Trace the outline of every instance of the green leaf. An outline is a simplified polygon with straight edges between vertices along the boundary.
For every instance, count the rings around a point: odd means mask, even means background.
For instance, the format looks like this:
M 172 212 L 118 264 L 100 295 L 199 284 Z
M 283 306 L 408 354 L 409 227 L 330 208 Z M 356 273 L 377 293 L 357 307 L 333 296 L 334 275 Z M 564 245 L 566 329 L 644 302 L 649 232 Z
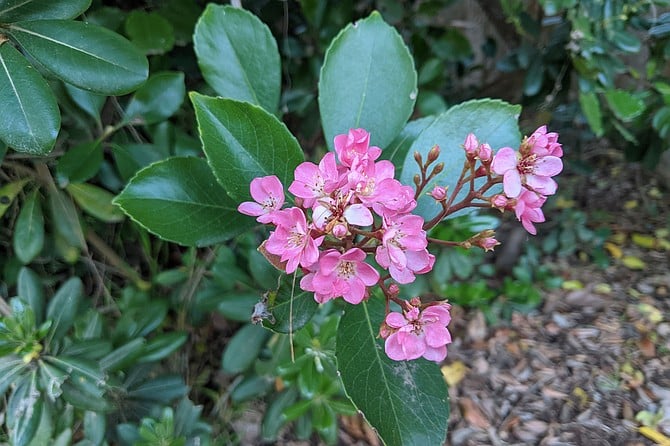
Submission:
M 283 411 L 288 407 L 294 403 L 297 397 L 297 390 L 293 387 L 289 387 L 289 388 L 276 395 L 274 399 L 270 402 L 264 415 L 261 427 L 261 432 L 263 441 L 268 442 L 272 442 L 276 440 L 278 436 L 280 428 L 286 424 L 286 420 L 283 415 Z
M 92 184 L 86 183 L 70 184 L 65 189 L 71 194 L 75 201 L 85 212 L 102 221 L 108 223 L 115 223 L 124 220 L 124 214 L 117 206 L 113 204 L 114 195 L 106 190 Z
M 248 324 L 241 327 L 228 342 L 223 354 L 221 363 L 223 372 L 234 374 L 241 373 L 248 369 L 258 357 L 270 334 L 270 332 L 260 326 Z
M 102 445 L 104 440 L 107 426 L 107 417 L 103 414 L 92 411 L 86 411 L 84 414 L 84 421 L 83 425 L 85 438 L 90 441 L 94 445 Z
M 7 23 L 22 20 L 66 19 L 71 19 L 76 17 L 87 10 L 91 3 L 91 0 L 4 0 L 0 2 L 0 22 Z
M 246 101 L 260 106 L 270 113 L 275 113 L 279 101 L 281 81 L 280 58 L 276 43 L 268 27 L 255 16 L 243 9 L 219 5 L 209 4 L 196 25 L 194 35 L 194 47 L 201 71 L 207 83 L 221 96 L 242 101 Z
M 57 77 L 80 88 L 107 95 L 121 95 L 134 90 L 146 80 L 148 72 L 148 63 L 145 56 L 138 51 L 132 44 L 119 35 L 105 28 L 83 22 L 59 20 L 41 20 L 37 21 L 19 22 L 10 25 L 8 31 L 21 47 Z
M 44 314 L 45 300 L 43 287 L 39 276 L 31 269 L 27 267 L 22 267 L 17 278 L 17 293 L 18 297 L 29 305 L 33 312 L 36 324 L 40 325 L 44 319 Z
M 365 128 L 371 135 L 371 144 L 384 148 L 394 139 L 404 126 L 412 112 L 417 94 L 417 76 L 412 58 L 400 35 L 391 27 L 385 23 L 379 13 L 373 12 L 368 18 L 349 25 L 333 40 L 326 53 L 319 83 L 319 106 L 327 145 L 332 149 L 334 135 L 345 133 L 351 128 Z
M 69 428 L 67 428 L 61 432 L 60 433 L 53 441 L 54 442 L 50 445 L 53 446 L 68 446 L 72 444 L 72 430 Z
M 416 120 L 408 122 L 398 136 L 382 151 L 381 158 L 389 160 L 395 165 L 395 177 L 400 179 L 404 161 L 411 146 L 420 134 L 437 119 L 437 116 L 427 116 Z
M 379 434 L 387 445 L 409 446 L 438 445 L 444 443 L 448 427 L 449 403 L 447 386 L 437 364 L 421 359 L 413 361 L 393 361 L 386 356 L 381 341 L 378 337 L 379 328 L 384 316 L 383 302 L 377 299 L 354 306 L 348 306 L 342 318 L 338 329 L 336 355 L 340 374 L 346 391 L 353 402 Z
M 24 202 L 14 228 L 13 241 L 14 252 L 19 260 L 24 264 L 28 264 L 40 253 L 44 245 L 44 218 L 41 203 L 41 197 L 36 189 Z
M 483 99 L 468 101 L 453 107 L 439 116 L 419 134 L 409 149 L 404 161 L 400 181 L 404 184 L 413 185 L 413 176 L 420 172 L 413 155 L 416 150 L 426 159 L 428 151 L 435 145 L 439 145 L 441 152 L 437 162 L 444 162 L 444 169 L 428 185 L 425 190 L 429 191 L 436 185 L 454 187 L 463 167 L 465 159 L 465 152 L 462 146 L 468 133 L 474 133 L 481 143 L 488 143 L 495 150 L 505 146 L 518 147 L 521 140 L 517 122 L 521 107 L 517 105 L 511 105 L 500 100 Z M 433 199 L 423 193 L 418 202 L 417 208 L 413 212 L 428 220 L 437 215 L 441 208 Z
M 524 79 L 523 92 L 525 96 L 534 96 L 539 93 L 542 87 L 544 79 L 544 65 L 542 59 L 538 57 L 532 61 L 527 71 Z
M 200 293 L 206 295 L 200 297 L 204 299 L 210 296 L 206 296 L 211 292 L 218 302 L 217 311 L 231 321 L 249 322 L 253 311 L 254 305 L 260 301 L 261 297 L 259 293 L 244 293 L 237 291 L 226 293 L 222 293 L 217 285 L 211 285 Z
M 9 386 L 18 382 L 17 376 L 19 376 L 29 365 L 23 361 L 23 359 L 15 355 L 0 356 L 0 397 L 3 397 Z
M 30 180 L 29 178 L 26 178 L 3 185 L 0 189 L 0 217 L 2 217 L 9 208 L 16 196 L 20 193 L 23 188 Z
M 126 182 L 132 178 L 141 168 L 145 167 L 154 162 L 162 160 L 168 156 L 167 151 L 152 144 L 128 144 L 120 145 L 112 144 L 112 154 L 115 160 L 117 168 L 123 180 Z
M 68 149 L 63 156 L 59 158 L 56 173 L 56 179 L 62 188 L 70 183 L 81 183 L 86 181 L 94 176 L 98 172 L 103 161 L 103 152 L 100 139 L 83 143 Z
M 627 91 L 619 89 L 614 89 L 605 91 L 605 97 L 609 106 L 616 116 L 618 118 L 625 122 L 631 121 L 641 115 L 645 109 L 645 105 L 642 99 Z
M 170 333 L 164 333 L 156 336 L 146 343 L 142 355 L 137 361 L 141 363 L 148 362 L 155 362 L 166 358 L 179 349 L 186 341 L 188 337 L 186 333 L 180 332 L 172 332 Z
M 48 303 L 46 316 L 46 320 L 52 320 L 53 324 L 51 327 L 51 338 L 57 340 L 63 337 L 72 326 L 78 313 L 78 308 L 83 296 L 83 284 L 79 278 L 74 277 L 67 280 L 57 291 Z
M 100 123 L 100 113 L 106 101 L 107 96 L 94 93 L 76 87 L 67 83 L 63 83 L 64 87 L 68 95 L 78 107 L 91 117 L 98 123 Z
M 595 92 L 579 92 L 579 100 L 582 111 L 591 129 L 596 136 L 601 137 L 604 133 L 600 104 L 597 96 Z
M 19 446 L 27 446 L 34 436 L 38 428 L 43 411 L 43 407 L 44 401 L 37 386 L 37 370 L 33 370 L 31 374 L 26 376 L 18 383 L 7 404 L 7 426 L 9 430 L 12 445 Z
M 138 173 L 115 200 L 125 213 L 148 230 L 165 239 L 189 246 L 202 246 L 214 244 L 228 239 L 251 227 L 251 221 L 237 211 L 237 203 L 232 201 L 217 182 L 205 160 L 192 157 L 179 158 L 175 157 L 151 165 Z
M 120 370 L 132 364 L 142 355 L 146 341 L 144 338 L 136 338 L 110 352 L 99 360 L 99 365 L 102 371 L 108 373 Z
M 154 124 L 165 120 L 178 111 L 183 102 L 185 94 L 184 74 L 180 72 L 162 72 L 153 75 L 137 90 L 131 99 L 126 109 L 124 120 L 127 122 L 133 122 L 137 121 L 143 124 Z
M 292 277 L 287 277 L 278 290 L 274 302 L 270 304 L 268 309 L 275 319 L 275 323 L 270 323 L 267 319 L 263 323 L 264 326 L 276 332 L 283 333 L 295 332 L 307 324 L 315 313 L 318 308 L 318 304 L 314 299 L 313 293 L 302 291 L 297 283 L 292 291 Z M 291 315 L 291 299 L 293 302 Z
M 125 23 L 126 34 L 135 45 L 146 54 L 153 55 L 163 54 L 169 51 L 173 48 L 175 41 L 173 26 L 164 18 L 160 14 L 136 10 L 132 10 L 128 16 Z
M 53 148 L 61 123 L 60 113 L 53 93 L 44 79 L 10 43 L 0 44 L 0 102 L 3 108 L 3 119 L 0 119 L 0 139 L 17 151 L 40 155 L 48 154 Z
M 163 375 L 140 384 L 128 390 L 128 396 L 133 399 L 151 401 L 166 404 L 187 394 L 189 387 L 185 385 L 181 376 L 173 375 Z
M 77 211 L 70 197 L 60 190 L 53 188 L 49 193 L 49 208 L 51 215 L 52 222 L 55 232 L 67 242 L 70 247 L 82 249 L 85 247 L 84 237 Z
M 194 106 L 204 150 L 216 178 L 232 198 L 239 201 L 250 199 L 249 184 L 256 177 L 271 175 L 276 175 L 286 188 L 292 182 L 295 168 L 305 159 L 297 141 L 282 122 L 261 108 L 247 102 L 241 102 L 229 99 L 208 97 L 192 92 L 190 96 Z
M 57 357 L 50 356 L 45 358 L 45 361 L 52 365 L 58 370 L 65 373 L 68 378 L 61 384 L 62 398 L 72 405 L 80 409 L 101 412 L 109 410 L 111 405 L 105 400 L 104 396 L 106 389 L 106 385 L 105 378 L 96 365 L 81 358 L 66 357 L 61 355 Z

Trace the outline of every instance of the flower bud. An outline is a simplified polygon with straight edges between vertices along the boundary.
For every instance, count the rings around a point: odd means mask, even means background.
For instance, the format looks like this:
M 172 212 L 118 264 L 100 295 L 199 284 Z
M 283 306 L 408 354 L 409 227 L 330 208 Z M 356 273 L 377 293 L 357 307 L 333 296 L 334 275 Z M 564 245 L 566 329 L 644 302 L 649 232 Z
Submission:
M 332 232 L 333 236 L 339 239 L 346 237 L 348 230 L 346 225 L 340 223 L 333 226 Z
M 482 162 L 486 164 L 490 162 L 492 159 L 492 150 L 489 144 L 485 143 L 479 147 L 478 157 Z
M 442 201 L 446 199 L 446 190 L 444 187 L 438 186 L 436 185 L 433 189 L 428 195 L 429 195 L 434 199 L 437 201 Z
M 440 149 L 438 145 L 434 145 L 430 150 L 428 153 L 427 158 L 429 164 L 437 160 L 440 154 Z
M 486 251 L 493 251 L 495 246 L 500 245 L 500 242 L 495 239 L 496 238 L 490 237 L 485 238 L 479 239 L 475 245 L 480 247 L 484 249 Z
M 432 175 L 439 174 L 444 168 L 444 164 L 443 162 L 439 162 L 434 168 L 431 174 Z
M 415 151 L 414 154 L 414 158 L 417 163 L 420 167 L 423 167 L 423 163 L 421 154 L 417 151 Z
M 473 133 L 469 133 L 466 137 L 464 144 L 464 148 L 468 156 L 474 156 L 476 153 L 479 143 L 476 137 Z
M 415 174 L 413 178 L 413 181 L 416 186 L 419 187 L 421 180 L 420 176 L 419 174 Z
M 507 197 L 506 196 L 501 194 L 497 194 L 490 199 L 491 205 L 496 208 L 503 212 L 507 206 L 509 201 Z
M 488 175 L 488 170 L 486 167 L 482 166 L 481 166 L 477 168 L 475 172 L 475 177 L 480 178 L 478 177 L 483 177 Z
M 394 283 L 393 283 L 389 286 L 388 291 L 391 296 L 396 296 L 399 294 L 400 290 L 398 285 Z

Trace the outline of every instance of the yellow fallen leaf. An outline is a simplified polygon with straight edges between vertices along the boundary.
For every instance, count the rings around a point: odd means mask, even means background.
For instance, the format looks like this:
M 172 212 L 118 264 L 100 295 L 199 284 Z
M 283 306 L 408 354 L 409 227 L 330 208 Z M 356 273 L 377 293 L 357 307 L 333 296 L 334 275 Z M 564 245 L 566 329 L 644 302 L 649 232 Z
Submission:
M 455 361 L 454 363 L 447 365 L 441 366 L 441 371 L 446 381 L 449 386 L 454 386 L 458 384 L 464 377 L 467 371 L 467 368 L 463 362 L 459 361 Z
M 666 228 L 659 228 L 654 231 L 654 235 L 658 238 L 667 238 L 669 235 L 670 237 L 670 230 Z
M 648 190 L 648 195 L 653 198 L 658 199 L 662 198 L 664 196 L 663 195 L 659 188 L 655 187 L 653 187 Z
M 657 240 L 658 242 L 658 248 L 662 249 L 663 250 L 670 250 L 670 241 L 666 239 L 662 238 L 661 238 Z
M 609 253 L 614 259 L 619 259 L 622 257 L 623 253 L 620 247 L 611 242 L 605 242 L 603 246 Z
M 656 244 L 656 239 L 652 236 L 638 233 L 634 233 L 631 237 L 632 242 L 637 245 L 643 248 L 650 249 L 654 248 Z
M 630 288 L 627 290 L 629 295 L 635 299 L 639 299 L 642 297 L 642 293 L 633 288 Z
M 624 208 L 628 210 L 630 210 L 635 209 L 638 205 L 638 201 L 636 200 L 629 200 L 624 203 Z
M 610 241 L 614 243 L 619 245 L 623 245 L 625 242 L 627 237 L 626 233 L 622 232 L 614 232 L 609 238 Z
M 566 280 L 561 285 L 564 290 L 568 290 L 570 291 L 582 289 L 584 288 L 584 286 L 582 282 L 578 280 Z
M 608 295 L 612 293 L 612 286 L 606 283 L 599 283 L 594 286 L 594 291 L 599 294 L 603 294 Z
M 622 262 L 627 268 L 635 270 L 641 270 L 645 268 L 646 268 L 646 263 L 637 257 L 633 256 L 625 256 L 622 258 Z
M 663 321 L 663 315 L 661 311 L 655 307 L 649 304 L 645 303 L 641 303 L 638 305 L 638 309 L 642 315 L 646 317 L 651 323 L 657 324 Z
M 580 387 L 577 387 L 573 389 L 572 393 L 579 401 L 579 406 L 581 407 L 585 407 L 588 405 L 589 401 L 589 397 L 587 392 Z
M 654 429 L 646 426 L 638 427 L 638 432 L 655 443 L 660 446 L 670 446 L 670 438 L 661 433 Z

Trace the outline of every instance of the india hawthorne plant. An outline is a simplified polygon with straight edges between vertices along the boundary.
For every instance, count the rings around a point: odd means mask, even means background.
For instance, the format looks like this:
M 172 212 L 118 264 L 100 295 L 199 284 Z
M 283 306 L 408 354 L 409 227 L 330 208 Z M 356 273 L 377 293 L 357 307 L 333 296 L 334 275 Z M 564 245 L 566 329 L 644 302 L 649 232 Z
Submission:
M 340 317 L 335 336 L 337 368 L 348 397 L 374 427 L 387 445 L 441 444 L 446 436 L 449 408 L 447 386 L 436 363 L 445 358 L 448 341 L 449 305 L 446 301 L 425 302 L 418 296 L 405 296 L 404 287 L 433 268 L 434 259 L 428 244 L 493 249 L 497 242 L 492 231 L 483 231 L 464 240 L 434 240 L 427 233 L 443 219 L 479 208 L 513 211 L 529 232 L 534 233 L 534 223 L 545 221 L 540 206 L 557 188 L 551 177 L 561 171 L 561 148 L 556 135 L 542 127 L 522 141 L 517 122 L 521 107 L 490 99 L 465 102 L 442 113 L 410 121 L 418 92 L 413 59 L 399 34 L 376 13 L 344 28 L 331 43 L 323 60 L 318 88 L 319 111 L 328 153 L 316 164 L 305 161 L 303 148 L 277 116 L 281 87 L 281 69 L 277 45 L 267 26 L 249 12 L 228 6 L 208 5 L 195 27 L 194 45 L 202 75 L 218 97 L 190 94 L 205 157 L 170 157 L 138 171 L 114 201 L 129 217 L 161 238 L 189 246 L 208 246 L 228 241 L 255 228 L 255 221 L 275 227 L 260 249 L 272 263 L 293 277 L 258 299 L 253 319 L 276 332 L 292 334 L 306 325 L 316 311 L 316 305 L 342 297 L 348 304 L 335 306 Z

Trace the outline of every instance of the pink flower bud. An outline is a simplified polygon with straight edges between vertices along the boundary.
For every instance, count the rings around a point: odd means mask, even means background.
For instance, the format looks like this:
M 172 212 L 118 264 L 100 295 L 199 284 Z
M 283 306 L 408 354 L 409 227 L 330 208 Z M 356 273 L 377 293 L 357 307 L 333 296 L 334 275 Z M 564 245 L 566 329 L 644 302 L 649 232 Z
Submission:
M 493 237 L 485 237 L 487 238 L 483 238 L 476 240 L 475 245 L 480 247 L 486 251 L 493 251 L 495 246 L 499 245 L 501 243 L 498 241 Z
M 442 201 L 446 199 L 446 189 L 443 187 L 439 186 L 435 186 L 433 190 L 429 193 L 430 196 L 437 201 Z
M 507 206 L 509 202 L 508 198 L 505 195 L 500 194 L 493 196 L 491 199 L 491 203 L 492 207 L 494 207 L 500 210 L 501 212 L 504 211 Z
M 347 234 L 348 230 L 345 224 L 337 224 L 333 226 L 332 232 L 333 236 L 339 239 L 340 239 L 344 238 Z
M 487 163 L 491 161 L 492 157 L 492 150 L 489 144 L 485 143 L 479 147 L 478 157 L 483 163 Z
M 464 144 L 464 148 L 467 154 L 470 156 L 474 157 L 479 146 L 479 143 L 476 137 L 473 133 L 469 133 L 466 137 Z
M 397 296 L 399 294 L 400 290 L 398 285 L 394 283 L 393 283 L 389 286 L 388 290 L 389 294 L 393 296 Z

